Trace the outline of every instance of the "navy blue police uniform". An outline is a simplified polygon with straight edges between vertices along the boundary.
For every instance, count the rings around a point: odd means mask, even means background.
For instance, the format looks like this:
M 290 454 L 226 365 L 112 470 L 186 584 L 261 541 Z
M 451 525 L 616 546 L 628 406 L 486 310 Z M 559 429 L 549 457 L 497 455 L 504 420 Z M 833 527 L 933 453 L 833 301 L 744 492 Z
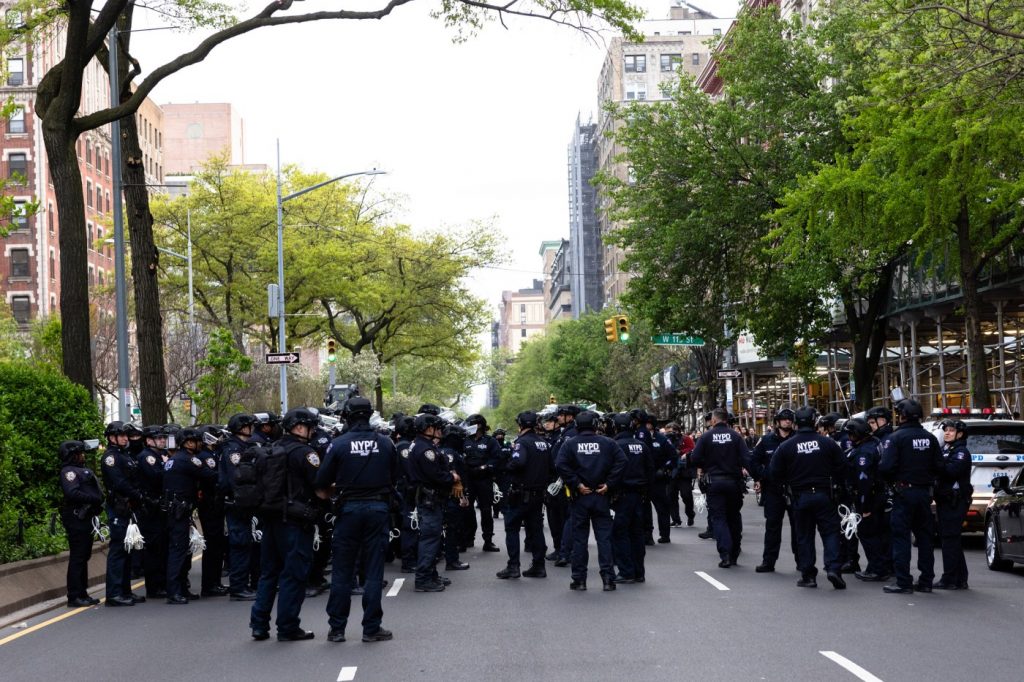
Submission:
M 725 567 L 735 564 L 741 549 L 742 531 L 741 509 L 745 492 L 744 469 L 750 468 L 750 452 L 742 436 L 724 422 L 719 422 L 706 431 L 698 440 L 690 459 L 695 466 L 701 469 L 707 483 L 707 504 L 709 521 L 721 560 L 720 566 Z
M 221 577 L 227 545 L 223 530 L 225 526 L 224 498 L 219 489 L 219 452 L 204 445 L 198 456 L 205 467 L 214 473 L 213 477 L 205 476 L 200 483 L 199 496 L 197 507 L 199 520 L 206 544 L 202 554 L 201 565 L 201 596 L 225 596 L 229 590 L 221 584 Z
M 485 434 L 478 434 L 467 439 L 465 443 L 463 459 L 467 476 L 464 482 L 470 503 L 470 512 L 465 519 L 470 522 L 464 530 L 467 548 L 473 546 L 477 528 L 476 515 L 471 508 L 476 506 L 480 511 L 480 520 L 479 525 L 485 548 L 492 546 L 494 528 L 492 507 L 494 496 L 494 476 L 500 465 L 501 455 L 501 447 L 492 436 Z
M 347 432 L 331 442 L 314 484 L 319 491 L 333 488 L 333 495 L 336 500 L 334 530 L 332 542 L 333 558 L 330 595 L 327 606 L 330 641 L 343 641 L 351 606 L 351 594 L 356 568 L 356 558 L 359 554 L 364 565 L 365 577 L 362 599 L 363 616 L 362 623 L 363 636 L 373 638 L 381 629 L 383 572 L 386 546 L 389 534 L 389 504 L 400 471 L 397 452 L 390 439 L 378 433 L 364 420 L 354 420 Z
M 971 456 L 965 438 L 944 444 L 942 465 L 940 469 L 935 491 L 936 508 L 943 561 L 943 573 L 936 586 L 942 589 L 966 589 L 968 585 L 968 571 L 962 545 L 962 535 L 963 523 L 972 500 L 973 488 L 970 481 L 971 469 Z
M 417 435 L 412 444 L 409 455 L 410 482 L 413 487 L 419 535 L 415 583 L 417 589 L 431 589 L 438 592 L 444 588 L 436 571 L 436 562 L 441 546 L 445 505 L 454 483 L 454 478 L 449 468 L 447 457 L 441 454 L 432 440 L 423 435 Z
M 840 522 L 833 494 L 833 485 L 838 484 L 844 473 L 845 462 L 842 450 L 833 438 L 817 434 L 812 426 L 801 426 L 793 436 L 779 445 L 772 459 L 770 469 L 772 480 L 789 487 L 793 496 L 793 510 L 795 515 L 797 535 L 797 568 L 805 582 L 813 582 L 817 574 L 815 540 L 815 528 L 821 537 L 823 548 L 823 563 L 830 580 L 839 589 L 846 587 L 840 575 Z
M 107 604 L 116 604 L 121 600 L 132 599 L 130 562 L 131 558 L 125 548 L 124 541 L 128 525 L 132 522 L 135 511 L 141 508 L 143 498 L 139 486 L 138 467 L 135 459 L 126 451 L 114 445 L 108 445 L 101 462 L 101 470 L 107 494 L 107 513 L 110 537 L 107 559 L 106 596 Z
M 146 596 L 156 598 L 166 597 L 167 542 L 167 520 L 162 505 L 165 451 L 146 446 L 137 457 L 140 486 L 144 500 L 138 519 L 138 524 L 145 541 L 143 556 Z
M 234 503 L 232 482 L 235 470 L 248 446 L 261 444 L 257 440 L 244 441 L 238 435 L 232 434 L 220 448 L 218 488 L 225 499 L 225 518 L 228 531 L 227 561 L 228 567 L 228 588 L 233 600 L 250 600 L 254 598 L 253 588 L 258 580 L 259 573 L 260 547 L 253 539 L 253 520 L 256 516 L 256 508 L 244 508 Z
M 63 501 L 60 508 L 60 515 L 68 539 L 69 555 L 66 579 L 67 587 L 67 597 L 69 606 L 83 606 L 97 603 L 88 596 L 88 564 L 92 551 L 92 519 L 99 514 L 102 509 L 103 497 L 96 477 L 91 470 L 84 466 L 68 462 L 60 469 L 60 480 L 63 496 Z
M 520 530 L 525 527 L 526 545 L 532 556 L 532 567 L 525 573 L 529 577 L 541 577 L 545 572 L 544 560 L 547 549 L 543 532 L 543 507 L 545 490 L 552 477 L 553 463 L 551 456 L 551 446 L 535 432 L 527 431 L 515 439 L 507 465 L 509 487 L 504 522 L 509 567 L 520 568 Z
M 612 507 L 615 513 L 613 521 L 613 547 L 614 561 L 618 571 L 616 583 L 645 582 L 645 566 L 644 515 L 643 511 L 644 497 L 654 476 L 655 468 L 651 447 L 626 430 L 615 435 L 614 440 L 623 452 L 627 461 L 622 474 L 622 482 L 612 502 Z
M 214 482 L 217 476 L 216 470 L 207 466 L 199 457 L 183 448 L 175 452 L 164 465 L 163 494 L 164 505 L 167 510 L 168 548 L 166 576 L 168 603 L 187 603 L 186 581 L 190 565 L 189 541 L 192 513 L 196 507 L 201 481 Z
M 853 445 L 849 458 L 854 468 L 855 480 L 853 486 L 855 508 L 862 518 L 856 529 L 867 561 L 864 572 L 855 573 L 860 580 L 875 581 L 886 580 L 892 573 L 891 537 L 887 490 L 877 470 L 881 455 L 881 443 L 873 436 L 869 436 L 863 442 Z
M 795 559 L 797 555 L 797 534 L 795 520 L 790 501 L 782 484 L 774 480 L 771 474 L 771 463 L 774 455 L 781 444 L 793 435 L 792 431 L 786 436 L 777 428 L 763 436 L 756 444 L 751 454 L 752 476 L 759 482 L 765 522 L 764 546 L 762 562 L 762 572 L 773 570 L 780 554 L 783 524 L 783 520 L 788 517 L 790 529 L 791 550 Z

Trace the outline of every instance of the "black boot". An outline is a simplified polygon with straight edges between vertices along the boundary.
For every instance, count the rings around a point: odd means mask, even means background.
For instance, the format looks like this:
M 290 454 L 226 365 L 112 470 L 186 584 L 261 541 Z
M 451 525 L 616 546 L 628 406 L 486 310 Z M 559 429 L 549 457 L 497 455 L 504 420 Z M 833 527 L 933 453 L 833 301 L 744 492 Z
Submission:
M 531 567 L 522 573 L 523 576 L 533 578 L 546 578 L 546 569 L 544 564 L 534 562 Z
M 521 576 L 519 564 L 509 564 L 506 568 L 496 573 L 496 577 L 500 579 L 515 579 Z

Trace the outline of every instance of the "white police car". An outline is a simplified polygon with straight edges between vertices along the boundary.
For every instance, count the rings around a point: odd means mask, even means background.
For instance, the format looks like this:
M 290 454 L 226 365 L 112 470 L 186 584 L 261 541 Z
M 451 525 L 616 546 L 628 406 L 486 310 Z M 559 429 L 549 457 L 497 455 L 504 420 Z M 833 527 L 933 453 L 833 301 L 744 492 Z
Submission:
M 986 510 L 993 495 L 992 479 L 997 476 L 1006 476 L 1013 481 L 1024 467 L 1024 421 L 1012 419 L 1008 414 L 996 412 L 989 408 L 979 411 L 955 408 L 945 408 L 932 412 L 933 421 L 924 422 L 923 426 L 935 435 L 939 442 L 943 444 L 942 422 L 947 419 L 963 421 L 967 428 L 967 447 L 972 457 L 971 483 L 974 489 L 972 500 L 964 525 L 964 532 L 985 532 Z

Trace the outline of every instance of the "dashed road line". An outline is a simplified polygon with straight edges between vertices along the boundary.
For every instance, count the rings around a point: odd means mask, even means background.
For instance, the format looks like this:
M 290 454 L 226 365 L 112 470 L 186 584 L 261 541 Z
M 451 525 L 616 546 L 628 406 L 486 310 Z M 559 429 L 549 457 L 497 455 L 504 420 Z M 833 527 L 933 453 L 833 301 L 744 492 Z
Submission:
M 713 586 L 720 591 L 728 591 L 731 589 L 705 572 L 701 571 L 695 571 L 695 574 Z
M 833 651 L 819 651 L 820 654 L 833 661 L 864 682 L 883 682 L 881 679 L 845 657 Z
M 355 677 L 357 669 L 357 666 L 342 667 L 337 678 L 337 682 L 351 682 Z
M 386 594 L 385 597 L 393 597 L 397 596 L 403 585 L 406 579 L 402 578 L 397 578 Z

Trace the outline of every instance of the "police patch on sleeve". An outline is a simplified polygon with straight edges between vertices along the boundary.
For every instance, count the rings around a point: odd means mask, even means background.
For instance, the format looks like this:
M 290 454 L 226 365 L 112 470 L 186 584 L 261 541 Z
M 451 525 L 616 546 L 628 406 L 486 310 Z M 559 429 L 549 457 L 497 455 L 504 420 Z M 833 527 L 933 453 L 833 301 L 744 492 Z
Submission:
M 115 462 L 115 457 L 112 455 L 107 455 L 104 460 L 104 464 L 107 466 L 114 466 Z
M 216 468 L 216 461 L 214 458 L 210 457 L 205 460 L 207 466 L 212 469 Z
M 400 456 L 403 458 L 408 459 L 409 455 L 409 450 L 410 449 L 406 448 L 401 451 Z
M 156 464 L 156 460 L 155 456 L 151 455 L 150 455 L 146 457 L 146 460 L 147 464 L 151 465 L 151 466 Z
M 171 470 L 173 465 L 174 461 L 173 459 L 169 459 L 164 463 L 164 467 L 165 471 L 167 471 Z
M 311 452 L 307 454 L 306 459 L 311 465 L 315 467 L 319 467 L 320 461 L 318 456 L 315 452 Z
M 75 480 L 76 479 L 76 475 L 74 471 L 69 471 L 64 474 L 66 475 L 65 476 L 66 480 L 70 482 Z
M 191 457 L 190 462 L 197 467 L 201 467 L 203 463 L 202 462 L 199 458 L 195 457 Z
M 436 454 L 431 450 L 427 450 L 424 454 L 424 455 L 428 461 L 434 462 L 436 458 Z
M 230 455 L 229 459 L 231 464 L 235 465 L 239 464 L 241 456 L 239 452 L 235 452 Z

